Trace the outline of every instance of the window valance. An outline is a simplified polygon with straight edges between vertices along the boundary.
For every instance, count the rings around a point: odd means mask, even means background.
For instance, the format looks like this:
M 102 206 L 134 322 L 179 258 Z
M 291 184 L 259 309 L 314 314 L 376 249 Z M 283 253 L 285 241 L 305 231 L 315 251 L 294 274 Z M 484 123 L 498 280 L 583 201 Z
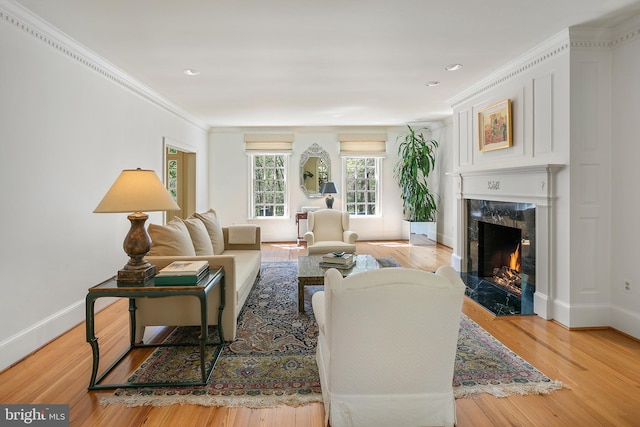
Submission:
M 340 155 L 343 156 L 366 155 L 373 156 L 373 157 L 386 155 L 386 147 L 387 135 L 383 133 L 377 133 L 375 134 L 339 134 L 338 139 L 340 143 Z
M 255 151 L 268 152 L 292 152 L 294 136 L 293 134 L 244 134 L 245 150 L 255 152 Z

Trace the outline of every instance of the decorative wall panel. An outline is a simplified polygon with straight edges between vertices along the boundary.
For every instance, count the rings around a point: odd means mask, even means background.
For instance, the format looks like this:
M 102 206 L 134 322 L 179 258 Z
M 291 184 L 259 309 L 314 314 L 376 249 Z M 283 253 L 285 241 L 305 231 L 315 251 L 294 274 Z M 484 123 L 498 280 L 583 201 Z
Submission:
M 533 138 L 533 149 L 534 155 L 544 153 L 549 153 L 553 151 L 553 78 L 552 73 L 544 76 L 538 77 L 533 79 L 533 125 L 534 129 Z

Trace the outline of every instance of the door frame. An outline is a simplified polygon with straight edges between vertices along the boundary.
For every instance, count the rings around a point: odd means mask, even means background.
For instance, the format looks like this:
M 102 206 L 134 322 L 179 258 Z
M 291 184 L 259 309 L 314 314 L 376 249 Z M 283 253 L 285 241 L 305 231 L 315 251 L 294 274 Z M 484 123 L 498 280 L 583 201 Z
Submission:
M 170 147 L 177 150 L 182 154 L 181 170 L 179 173 L 180 182 L 179 187 L 180 200 L 182 200 L 180 215 L 185 218 L 196 210 L 196 196 L 197 192 L 196 167 L 196 161 L 198 152 L 197 148 L 189 144 L 167 137 L 163 137 L 163 152 L 162 156 L 163 180 L 165 187 L 168 187 L 168 166 L 167 168 L 168 156 L 167 152 Z M 175 214 L 164 212 L 164 223 L 166 224 Z M 172 214 L 171 218 L 167 217 Z

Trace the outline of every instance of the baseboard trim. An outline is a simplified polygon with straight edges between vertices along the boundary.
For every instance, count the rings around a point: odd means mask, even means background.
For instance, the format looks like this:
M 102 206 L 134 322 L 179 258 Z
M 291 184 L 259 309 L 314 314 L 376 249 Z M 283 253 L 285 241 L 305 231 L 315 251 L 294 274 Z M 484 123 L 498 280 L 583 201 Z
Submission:
M 0 342 L 0 372 L 1 372 L 15 365 L 68 331 L 79 324 L 85 321 L 85 300 L 82 299 L 63 309 L 5 339 Z M 103 301 L 96 301 L 96 313 L 114 302 L 111 298 L 104 298 Z M 42 337 L 53 337 L 45 340 Z M 89 345 L 87 349 L 89 352 Z

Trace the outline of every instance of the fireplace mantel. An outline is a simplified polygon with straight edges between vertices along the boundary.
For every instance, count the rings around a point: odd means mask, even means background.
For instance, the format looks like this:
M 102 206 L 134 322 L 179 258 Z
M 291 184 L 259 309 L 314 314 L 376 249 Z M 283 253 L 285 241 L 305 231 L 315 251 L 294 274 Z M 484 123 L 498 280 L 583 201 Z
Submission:
M 471 199 L 534 203 L 538 205 L 549 205 L 554 196 L 553 191 L 552 179 L 554 174 L 564 166 L 559 164 L 536 165 L 468 171 L 450 174 L 457 178 L 457 187 L 460 198 L 465 199 Z
M 553 202 L 556 196 L 553 181 L 555 174 L 565 165 L 557 164 L 544 164 L 466 171 L 448 174 L 454 178 L 457 197 L 457 244 L 452 257 L 452 265 L 459 271 L 463 271 L 468 256 L 466 252 L 467 230 L 466 200 L 471 199 L 536 204 L 536 291 L 534 297 L 534 312 L 545 319 L 553 319 L 552 306 L 554 287 L 551 282 L 553 263 L 553 248 L 551 244 L 554 240 L 553 219 Z

